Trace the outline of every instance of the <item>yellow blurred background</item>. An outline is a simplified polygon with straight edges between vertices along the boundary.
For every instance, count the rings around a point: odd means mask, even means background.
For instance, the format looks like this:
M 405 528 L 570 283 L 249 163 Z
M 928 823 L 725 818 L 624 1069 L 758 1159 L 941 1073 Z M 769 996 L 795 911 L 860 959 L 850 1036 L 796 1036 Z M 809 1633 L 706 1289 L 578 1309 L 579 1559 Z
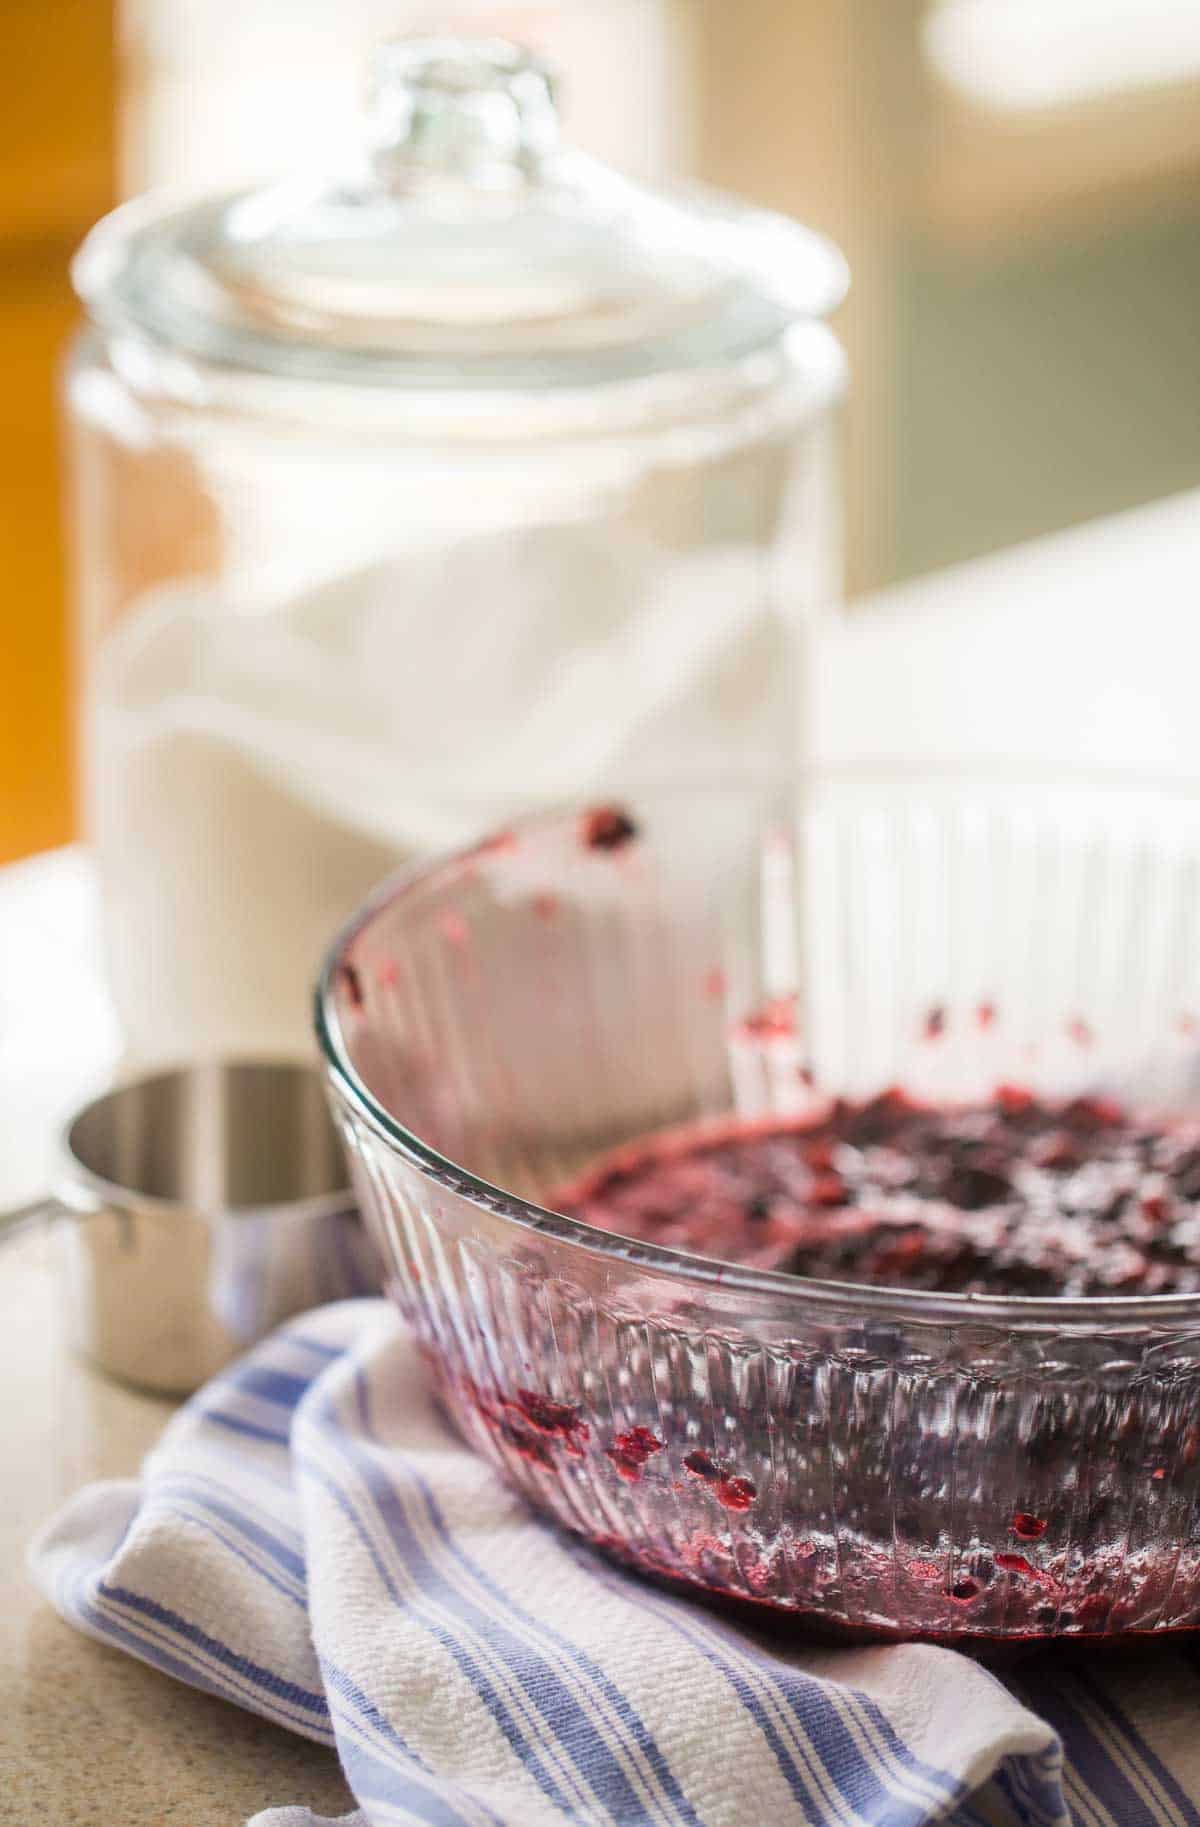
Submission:
M 66 264 L 83 231 L 118 197 L 163 182 L 205 187 L 256 178 L 346 143 L 370 41 L 391 30 L 442 26 L 505 31 L 539 47 L 563 72 L 569 134 L 590 149 L 647 177 L 698 175 L 800 216 L 836 237 L 850 257 L 855 286 L 839 321 L 854 373 L 846 435 L 847 575 L 851 595 L 1200 482 L 1200 8 L 1191 0 L 726 0 L 531 0 L 511 5 L 417 4 L 404 0 L 126 0 L 117 14 L 100 0 L 7 0 L 0 10 L 0 558 L 0 661 L 6 688 L 0 726 L 0 862 L 65 840 L 73 833 L 69 637 L 55 405 L 56 370 L 74 318 Z
M 66 596 L 55 397 L 58 362 L 75 317 L 67 274 L 67 260 L 85 229 L 113 200 L 116 100 L 113 16 L 108 0 L 54 0 L 53 27 L 44 6 L 11 0 L 0 8 L 0 576 L 0 668 L 5 686 L 0 722 L 0 861 L 64 841 L 73 831 Z

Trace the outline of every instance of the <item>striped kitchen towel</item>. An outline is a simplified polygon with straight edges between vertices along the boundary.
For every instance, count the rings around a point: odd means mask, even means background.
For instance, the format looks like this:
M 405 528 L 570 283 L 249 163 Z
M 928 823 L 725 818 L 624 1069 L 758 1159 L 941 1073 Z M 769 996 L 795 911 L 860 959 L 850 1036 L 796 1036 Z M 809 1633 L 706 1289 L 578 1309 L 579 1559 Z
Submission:
M 441 1827 L 908 1827 L 937 1820 L 959 1827 L 1199 1827 L 1198 1673 L 1183 1653 L 1166 1651 L 1132 1670 L 1028 1663 L 1006 1684 L 960 1655 L 925 1646 L 835 1650 L 771 1647 L 708 1612 L 621 1574 L 537 1519 L 452 1433 L 427 1396 L 413 1344 L 382 1301 L 334 1305 L 289 1325 L 197 1395 L 171 1422 L 139 1481 L 102 1484 L 83 1491 L 32 1547 L 38 1582 L 67 1620 L 167 1672 L 336 1749 L 359 1805 L 354 1827 L 420 1823 Z M 317 1817 L 298 1804 L 259 1814 L 254 1827 L 316 1827 Z

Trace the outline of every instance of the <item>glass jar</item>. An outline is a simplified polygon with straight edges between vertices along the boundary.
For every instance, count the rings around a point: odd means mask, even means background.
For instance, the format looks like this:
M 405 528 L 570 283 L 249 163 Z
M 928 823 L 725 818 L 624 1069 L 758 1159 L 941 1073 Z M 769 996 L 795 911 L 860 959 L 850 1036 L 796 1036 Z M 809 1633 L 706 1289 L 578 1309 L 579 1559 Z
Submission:
M 180 207 L 151 198 L 126 205 L 92 231 L 74 271 L 89 317 L 67 375 L 77 549 L 85 819 L 99 867 L 111 981 L 129 1055 L 139 1061 L 244 1051 L 308 1049 L 308 987 L 325 936 L 368 887 L 398 863 L 501 823 L 529 803 L 677 783 L 772 781 L 790 768 L 798 733 L 794 663 L 798 614 L 836 587 L 838 535 L 833 429 L 845 364 L 823 316 L 843 295 L 846 271 L 835 249 L 798 226 L 705 192 L 650 193 L 558 144 L 550 80 L 531 57 L 504 43 L 397 40 L 380 51 L 362 171 L 334 181 L 305 179 Z

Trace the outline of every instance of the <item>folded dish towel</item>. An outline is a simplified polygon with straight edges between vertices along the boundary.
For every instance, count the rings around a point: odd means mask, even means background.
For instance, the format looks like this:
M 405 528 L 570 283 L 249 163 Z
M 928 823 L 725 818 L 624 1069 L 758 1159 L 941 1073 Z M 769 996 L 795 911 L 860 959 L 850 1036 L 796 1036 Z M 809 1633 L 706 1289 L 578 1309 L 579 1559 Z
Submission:
M 197 1395 L 171 1422 L 139 1481 L 102 1484 L 83 1491 L 32 1547 L 33 1572 L 67 1620 L 171 1674 L 337 1749 L 359 1807 L 354 1827 L 425 1823 L 433 1827 L 891 1827 L 1013 1827 L 1200 1827 L 1196 1671 L 1188 1652 L 1164 1650 L 1135 1668 L 1028 1660 L 1006 1684 L 964 1657 L 932 1647 L 785 1650 L 619 1572 L 539 1521 L 453 1435 L 426 1394 L 415 1347 L 382 1301 L 331 1306 L 289 1325 Z M 254 1827 L 318 1827 L 303 1805 L 259 1814 Z

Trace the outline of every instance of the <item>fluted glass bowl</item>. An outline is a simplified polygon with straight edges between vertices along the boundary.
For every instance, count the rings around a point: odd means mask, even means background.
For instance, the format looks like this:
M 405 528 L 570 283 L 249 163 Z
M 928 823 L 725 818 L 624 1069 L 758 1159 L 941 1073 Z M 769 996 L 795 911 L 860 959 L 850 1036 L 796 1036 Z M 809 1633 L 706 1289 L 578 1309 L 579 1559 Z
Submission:
M 557 1523 L 644 1572 L 835 1633 L 977 1640 L 1168 1633 L 1200 1623 L 1200 1295 L 1057 1300 L 889 1291 L 759 1272 L 616 1237 L 554 1213 L 554 1191 L 603 1151 L 671 1123 L 797 1111 L 828 1092 L 863 1097 L 895 1083 L 927 1097 L 967 1098 L 1013 1081 L 1050 1096 L 1101 1090 L 1169 1114 L 1196 1110 L 1200 1067 L 1200 801 L 1186 793 L 1084 783 L 811 781 L 789 802 L 720 790 L 548 814 L 386 885 L 333 944 L 317 994 L 317 1021 L 336 1114 L 391 1294 L 419 1336 L 440 1398 L 464 1437 Z M 684 1458 L 701 1451 L 725 1482 L 688 1477 Z

